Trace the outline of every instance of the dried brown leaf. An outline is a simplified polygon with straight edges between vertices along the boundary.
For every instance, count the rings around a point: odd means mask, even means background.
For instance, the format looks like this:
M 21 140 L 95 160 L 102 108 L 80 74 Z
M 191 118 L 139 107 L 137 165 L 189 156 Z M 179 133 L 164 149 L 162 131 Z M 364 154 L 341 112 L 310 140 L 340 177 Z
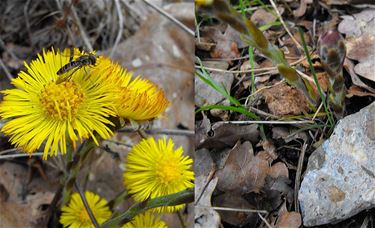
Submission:
M 213 124 L 211 130 L 207 136 L 204 141 L 200 141 L 196 148 L 204 148 L 215 149 L 219 151 L 227 147 L 232 148 L 238 140 L 251 141 L 249 142 L 256 143 L 258 140 L 259 132 L 257 128 L 259 126 L 255 124 L 249 125 L 237 125 L 220 122 L 216 122 L 218 123 Z
M 251 16 L 251 19 L 257 27 L 267 24 L 275 22 L 277 18 L 275 15 L 269 12 L 262 8 L 258 8 Z
M 265 101 L 271 113 L 275 115 L 298 115 L 304 113 L 308 113 L 309 109 L 308 104 L 304 95 L 296 89 L 289 86 L 283 83 L 276 86 L 263 90 L 262 93 L 265 97 Z
M 355 85 L 352 85 L 347 91 L 347 95 L 345 95 L 349 98 L 354 97 L 352 96 L 357 96 L 361 97 L 366 96 L 370 96 L 375 97 L 375 93 L 372 93 L 364 91 L 363 89 Z
M 241 195 L 233 194 L 229 192 L 218 196 L 214 198 L 213 201 L 214 206 L 230 208 L 233 208 L 233 211 L 219 211 L 220 217 L 221 215 L 222 220 L 232 225 L 238 226 L 242 226 L 248 223 L 250 223 L 254 224 L 257 220 L 257 214 L 255 213 L 248 213 L 236 211 L 236 208 L 241 209 L 256 209 L 255 207 L 248 203 L 246 199 L 244 199 Z
M 296 212 L 288 212 L 287 207 L 286 209 L 286 204 L 284 203 L 279 210 L 279 215 L 275 228 L 284 228 L 288 227 L 289 228 L 297 228 L 301 226 L 302 225 L 302 221 L 300 213 Z
M 211 208 L 211 200 L 212 194 L 215 189 L 217 182 L 218 178 L 215 178 L 211 181 L 210 181 L 202 196 L 194 209 L 195 223 L 194 227 L 200 228 L 211 227 L 219 227 L 220 223 L 220 217 L 218 213 L 219 212 L 217 212 Z

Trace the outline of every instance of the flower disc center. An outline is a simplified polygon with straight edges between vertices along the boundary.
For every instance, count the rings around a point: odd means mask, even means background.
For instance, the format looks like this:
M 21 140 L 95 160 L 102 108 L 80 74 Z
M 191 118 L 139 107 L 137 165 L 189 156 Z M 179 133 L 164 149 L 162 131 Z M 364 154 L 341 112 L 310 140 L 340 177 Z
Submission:
M 53 83 L 48 84 L 44 89 L 41 94 L 40 100 L 43 107 L 45 111 L 49 116 L 63 120 L 70 120 L 75 117 L 78 112 L 80 106 L 83 102 L 85 98 L 85 95 L 82 89 L 75 83 L 71 81 L 68 81 L 57 84 Z
M 162 183 L 170 183 L 178 179 L 179 179 L 180 175 L 179 168 L 178 170 L 178 165 L 174 162 L 176 161 L 163 161 L 165 162 L 160 162 L 159 166 L 157 169 L 156 173 L 159 177 Z

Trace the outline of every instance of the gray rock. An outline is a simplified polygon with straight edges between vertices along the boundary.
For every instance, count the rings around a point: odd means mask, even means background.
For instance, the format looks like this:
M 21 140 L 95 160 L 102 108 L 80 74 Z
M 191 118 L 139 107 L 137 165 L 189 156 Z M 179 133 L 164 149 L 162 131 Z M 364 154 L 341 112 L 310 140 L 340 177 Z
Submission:
M 339 121 L 332 136 L 326 141 L 310 156 L 306 172 L 300 188 L 298 197 L 300 204 L 303 217 L 303 222 L 305 226 L 312 226 L 330 223 L 336 223 L 352 216 L 363 210 L 369 209 L 375 207 L 375 101 L 373 103 L 359 111 L 358 113 L 348 116 Z

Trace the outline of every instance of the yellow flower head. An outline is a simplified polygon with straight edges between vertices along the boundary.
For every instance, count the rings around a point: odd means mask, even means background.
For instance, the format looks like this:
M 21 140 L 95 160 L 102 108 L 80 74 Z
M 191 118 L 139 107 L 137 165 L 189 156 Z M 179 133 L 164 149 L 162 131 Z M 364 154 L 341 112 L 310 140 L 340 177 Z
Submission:
M 91 137 L 98 144 L 94 134 L 98 134 L 101 138 L 109 138 L 112 133 L 108 125 L 114 125 L 106 118 L 114 114 L 113 91 L 109 89 L 111 85 L 90 71 L 93 66 L 86 66 L 79 68 L 74 68 L 61 75 L 56 74 L 60 69 L 70 61 L 69 51 L 61 52 L 52 50 L 45 51 L 29 64 L 24 63 L 27 71 L 22 71 L 11 83 L 17 88 L 1 91 L 5 96 L 0 105 L 0 117 L 7 120 L 1 131 L 9 137 L 12 144 L 30 154 L 39 148 L 45 142 L 43 159 L 47 159 L 48 155 L 57 155 L 59 150 L 62 154 L 66 153 L 67 140 L 71 141 L 74 147 L 77 141 Z M 75 48 L 74 59 L 88 53 L 80 52 Z M 98 67 L 107 67 L 102 64 L 99 57 L 96 62 Z M 72 74 L 67 76 L 64 74 Z
M 166 228 L 168 227 L 167 224 L 158 217 L 153 214 L 152 212 L 148 211 L 145 212 L 145 213 L 137 215 L 133 220 L 123 225 L 122 228 Z
M 158 86 L 148 80 L 139 77 L 134 78 L 132 72 L 128 72 L 119 65 L 111 62 L 109 58 L 103 58 L 103 59 L 109 67 L 105 68 L 95 68 L 99 71 L 97 74 L 104 76 L 105 79 L 111 81 L 114 86 L 113 91 L 116 91 L 116 99 L 115 104 L 117 115 L 126 119 L 139 122 L 153 119 L 159 116 L 168 107 L 169 103 L 162 89 L 158 88 Z
M 141 79 L 140 77 L 136 77 L 134 80 L 122 84 L 119 98 L 116 105 L 118 112 L 119 116 L 130 120 L 137 121 L 144 121 L 153 119 L 159 116 L 168 107 L 169 103 L 165 95 L 163 90 L 159 89 L 157 85 L 145 79 Z
M 74 193 L 71 198 L 70 202 L 62 208 L 62 213 L 60 217 L 60 223 L 65 227 L 70 227 L 74 228 L 83 227 L 87 228 L 91 227 L 94 228 L 94 227 L 84 205 L 80 196 L 78 193 Z M 111 217 L 112 213 L 107 205 L 107 201 L 99 196 L 91 192 L 86 191 L 85 196 L 91 210 L 98 224 L 101 224 L 108 220 Z
M 198 6 L 203 6 L 212 5 L 213 1 L 214 0 L 195 0 L 195 4 Z
M 125 172 L 124 173 L 124 183 L 129 193 L 133 195 L 134 199 L 139 202 L 143 201 L 150 198 L 154 198 L 171 194 L 176 193 L 190 187 L 193 187 L 194 173 L 190 171 L 193 162 L 192 159 L 187 156 L 183 156 L 183 151 L 182 146 L 175 150 L 173 149 L 174 145 L 173 140 L 159 139 L 157 143 L 154 138 L 147 138 L 149 139 L 144 139 L 132 148 L 128 155 Z M 185 205 L 177 205 L 179 206 L 160 207 L 155 210 L 159 212 L 170 212 L 182 209 Z

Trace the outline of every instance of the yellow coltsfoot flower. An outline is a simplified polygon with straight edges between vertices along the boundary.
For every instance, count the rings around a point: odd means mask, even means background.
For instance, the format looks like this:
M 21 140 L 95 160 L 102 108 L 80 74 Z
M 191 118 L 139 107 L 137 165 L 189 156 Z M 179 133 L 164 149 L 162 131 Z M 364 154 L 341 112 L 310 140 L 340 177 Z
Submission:
M 61 76 L 56 73 L 71 60 L 67 51 L 61 52 L 53 50 L 45 51 L 29 64 L 24 63 L 27 71 L 22 71 L 11 83 L 17 88 L 2 91 L 4 98 L 0 105 L 0 117 L 6 121 L 1 130 L 5 135 L 9 136 L 12 144 L 30 154 L 41 147 L 45 142 L 43 159 L 47 159 L 48 155 L 56 155 L 60 152 L 66 154 L 68 139 L 75 146 L 77 142 L 90 137 L 98 144 L 95 134 L 103 138 L 108 138 L 113 134 L 108 125 L 113 125 L 107 118 L 115 115 L 113 98 L 114 94 L 110 89 L 112 85 L 91 72 L 88 66 L 72 70 L 72 75 L 65 80 L 57 82 Z M 76 49 L 74 55 L 81 56 L 87 54 Z M 106 67 L 101 62 L 98 57 L 97 67 Z
M 64 227 L 77 228 L 87 228 L 94 227 L 84 205 L 79 193 L 74 193 L 71 198 L 70 202 L 62 208 L 62 213 L 60 217 L 60 222 Z M 107 205 L 107 201 L 99 196 L 91 192 L 86 191 L 85 196 L 91 210 L 95 218 L 99 225 L 105 222 L 111 217 L 112 213 Z
M 166 228 L 168 227 L 167 224 L 158 217 L 153 214 L 152 212 L 148 211 L 145 212 L 145 213 L 137 215 L 133 220 L 123 225 L 122 228 Z
M 139 122 L 151 120 L 161 115 L 169 105 L 169 102 L 166 97 L 163 90 L 158 87 L 157 85 L 146 79 L 143 79 L 138 76 L 133 78 L 133 73 L 129 72 L 119 65 L 104 57 L 102 61 L 105 62 L 108 67 L 96 68 L 94 70 L 99 75 L 112 83 L 113 87 L 113 90 L 116 94 L 115 104 L 117 115 L 122 118 L 132 121 Z
M 170 138 L 168 141 L 164 138 L 157 141 L 153 138 L 147 138 L 149 139 L 144 139 L 132 148 L 128 155 L 124 175 L 124 183 L 129 193 L 133 195 L 134 199 L 139 202 L 146 200 L 179 192 L 187 188 L 193 187 L 194 173 L 190 170 L 192 166 L 193 160 L 187 156 L 183 156 L 183 151 L 182 146 L 175 150 L 173 149 L 174 145 L 173 141 Z M 182 209 L 185 205 L 179 205 L 175 206 L 161 207 L 155 209 L 154 211 L 163 212 L 170 212 Z

